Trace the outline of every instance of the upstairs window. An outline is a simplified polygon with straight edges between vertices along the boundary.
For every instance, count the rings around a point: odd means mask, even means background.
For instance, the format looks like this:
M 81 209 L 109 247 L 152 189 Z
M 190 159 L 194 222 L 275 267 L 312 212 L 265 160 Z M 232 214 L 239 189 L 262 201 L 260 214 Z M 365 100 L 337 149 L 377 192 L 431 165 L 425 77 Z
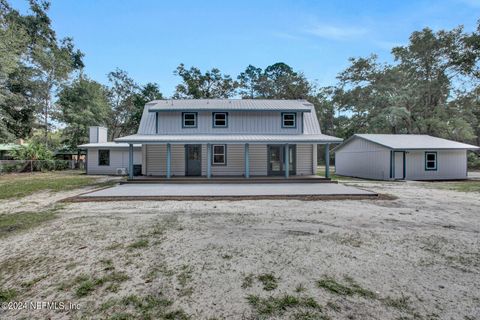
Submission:
M 296 113 L 282 113 L 282 128 L 296 128 Z
M 182 113 L 182 124 L 183 128 L 196 128 L 197 126 L 197 113 L 195 112 L 186 112 Z
M 228 127 L 228 113 L 222 112 L 214 112 L 213 115 L 213 127 L 216 128 L 224 128 Z
M 98 165 L 101 166 L 109 166 L 110 162 L 110 150 L 99 150 L 98 153 Z
M 425 170 L 428 171 L 432 171 L 437 170 L 437 153 L 435 152 L 425 152 Z
M 226 145 L 213 145 L 212 148 L 213 157 L 212 158 L 212 164 L 215 165 L 226 165 Z

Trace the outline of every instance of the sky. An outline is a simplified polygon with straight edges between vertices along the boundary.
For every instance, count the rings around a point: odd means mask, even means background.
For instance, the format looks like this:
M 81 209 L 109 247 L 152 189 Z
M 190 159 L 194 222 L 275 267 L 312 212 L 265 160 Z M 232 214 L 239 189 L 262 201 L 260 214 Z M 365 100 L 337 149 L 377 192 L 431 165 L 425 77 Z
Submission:
M 409 35 L 414 31 L 429 27 L 434 30 L 451 29 L 462 24 L 468 32 L 475 30 L 480 14 L 480 0 L 364 0 L 360 1 L 266 0 L 219 1 L 179 0 L 172 1 L 148 0 L 51 0 L 50 18 L 58 37 L 73 37 L 75 44 L 84 54 L 85 72 L 89 77 L 107 85 L 107 73 L 118 68 L 125 70 L 140 85 L 150 82 L 158 83 L 164 96 L 171 97 L 180 79 L 172 73 L 180 63 L 198 67 L 203 71 L 215 67 L 234 78 L 250 64 L 263 68 L 277 62 L 283 62 L 304 73 L 309 80 L 314 81 L 320 86 L 336 85 L 336 74 L 348 66 L 348 58 L 377 54 L 382 61 L 392 62 L 390 51 L 392 47 L 407 44 Z M 24 13 L 28 8 L 28 0 L 9 0 L 12 6 Z

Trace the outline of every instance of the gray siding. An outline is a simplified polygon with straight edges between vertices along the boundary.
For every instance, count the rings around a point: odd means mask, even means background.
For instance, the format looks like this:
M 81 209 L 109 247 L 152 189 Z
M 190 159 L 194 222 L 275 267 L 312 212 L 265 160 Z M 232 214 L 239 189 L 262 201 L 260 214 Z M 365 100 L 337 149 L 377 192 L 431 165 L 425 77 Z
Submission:
M 346 145 L 335 153 L 335 170 L 336 174 L 340 175 L 382 180 L 390 178 L 390 151 L 389 149 L 368 141 L 362 139 L 354 138 Z
M 212 112 L 204 112 L 198 112 L 197 123 L 197 128 L 182 128 L 182 112 L 160 112 L 158 117 L 158 134 L 194 134 L 198 133 L 207 134 L 233 134 L 244 133 L 253 134 L 257 133 L 280 134 L 302 134 L 302 117 L 300 112 L 297 113 L 297 128 L 282 128 L 281 116 L 281 112 L 240 111 L 229 112 L 227 128 L 213 128 L 212 121 Z
M 146 165 L 145 174 L 151 176 L 166 176 L 166 145 L 145 145 L 146 159 Z M 171 172 L 172 176 L 185 176 L 185 154 L 184 145 L 171 145 L 172 158 L 171 159 Z
M 413 180 L 424 180 L 463 179 L 467 178 L 467 167 L 466 150 L 437 150 L 437 170 L 433 171 L 425 171 L 425 150 L 420 151 L 408 151 L 406 157 L 406 179 Z
M 116 168 L 128 168 L 129 162 L 129 153 L 128 148 L 88 148 L 87 153 L 87 166 L 88 174 L 116 174 Z M 110 166 L 98 166 L 98 150 L 104 150 L 106 149 L 110 150 Z M 140 148 L 135 148 L 134 153 L 134 164 L 142 164 L 142 153 Z
M 312 175 L 312 164 L 314 160 L 313 158 L 312 145 L 307 145 L 301 144 L 303 145 L 297 145 L 296 148 L 296 174 L 299 175 Z

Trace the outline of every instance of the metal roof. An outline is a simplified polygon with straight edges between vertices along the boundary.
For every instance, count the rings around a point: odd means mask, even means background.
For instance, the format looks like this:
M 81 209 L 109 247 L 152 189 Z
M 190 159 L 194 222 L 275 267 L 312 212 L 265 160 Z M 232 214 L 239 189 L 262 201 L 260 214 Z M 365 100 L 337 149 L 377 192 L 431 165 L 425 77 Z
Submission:
M 447 150 L 458 149 L 479 149 L 479 147 L 454 141 L 427 135 L 405 134 L 355 134 L 344 142 L 343 144 L 335 148 L 334 150 L 339 150 L 351 140 L 357 137 L 386 147 L 390 149 L 401 150 L 424 150 L 443 149 Z
M 130 144 L 126 143 L 106 142 L 104 143 L 89 143 L 77 146 L 79 147 L 77 148 L 128 148 Z M 141 145 L 139 144 L 135 144 L 134 147 L 141 147 Z
M 150 112 L 172 111 L 191 110 L 200 110 L 207 111 L 212 110 L 235 111 L 286 111 L 309 112 L 311 111 L 312 104 L 305 100 L 284 100 L 262 99 L 170 99 L 168 100 L 155 100 L 145 104 Z
M 249 143 L 253 144 L 270 143 L 341 143 L 343 139 L 321 134 L 274 134 L 270 135 L 234 134 L 222 134 L 208 135 L 196 134 L 158 135 L 150 134 L 146 135 L 142 134 L 136 134 L 130 136 L 122 137 L 115 140 L 119 142 L 138 143 L 146 144 L 151 143 L 170 143 L 174 144 L 197 143 L 219 143 L 240 144 Z

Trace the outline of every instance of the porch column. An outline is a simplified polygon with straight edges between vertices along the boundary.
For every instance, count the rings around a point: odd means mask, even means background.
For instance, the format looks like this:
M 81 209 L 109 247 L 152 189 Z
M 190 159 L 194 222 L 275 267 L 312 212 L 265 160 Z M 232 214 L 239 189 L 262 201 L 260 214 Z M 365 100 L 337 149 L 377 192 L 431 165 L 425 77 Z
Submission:
M 167 160 L 166 158 L 167 163 L 166 174 L 166 178 L 169 179 L 171 178 L 171 145 L 169 142 L 166 146 L 167 150 Z
M 245 145 L 245 152 L 244 156 L 245 166 L 245 178 L 250 178 L 250 171 L 249 154 L 249 145 L 247 142 Z
M 326 144 L 325 147 L 325 178 L 329 179 L 330 177 L 330 154 L 329 147 L 330 149 L 330 144 Z
M 285 146 L 285 160 L 284 158 L 285 164 L 285 178 L 288 179 L 289 177 L 289 146 L 287 143 Z
M 129 158 L 128 171 L 129 179 L 133 179 L 133 144 L 129 144 Z
M 211 177 L 211 168 L 212 158 L 211 160 L 212 152 L 212 146 L 211 144 L 207 144 L 207 178 L 210 179 Z

